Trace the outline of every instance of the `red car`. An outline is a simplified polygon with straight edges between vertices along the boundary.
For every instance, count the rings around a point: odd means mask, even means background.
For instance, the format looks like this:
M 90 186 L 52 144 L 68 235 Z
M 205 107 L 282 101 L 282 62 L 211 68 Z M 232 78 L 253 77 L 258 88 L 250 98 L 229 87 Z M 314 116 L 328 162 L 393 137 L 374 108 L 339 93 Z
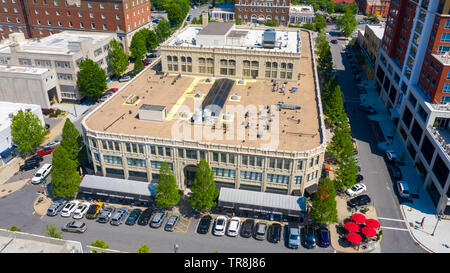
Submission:
M 142 61 L 145 67 L 146 66 L 150 64 L 152 62 L 146 59 L 142 60 Z
M 336 40 L 331 40 L 332 45 L 333 44 L 337 44 L 339 42 Z
M 105 93 L 110 92 L 114 93 L 118 91 L 118 88 L 112 88 L 108 89 Z
M 50 148 L 45 148 L 37 152 L 38 155 L 42 155 L 42 156 L 50 154 L 54 151 L 55 147 L 48 147 Z

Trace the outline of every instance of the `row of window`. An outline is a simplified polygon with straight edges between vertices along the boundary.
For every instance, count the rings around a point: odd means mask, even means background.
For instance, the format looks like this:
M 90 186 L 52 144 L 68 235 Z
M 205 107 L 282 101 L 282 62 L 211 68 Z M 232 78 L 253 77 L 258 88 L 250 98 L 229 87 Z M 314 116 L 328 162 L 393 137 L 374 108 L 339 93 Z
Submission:
M 245 5 L 262 6 L 273 6 L 273 5 L 277 6 L 281 6 L 281 1 L 277 0 L 276 2 L 274 1 L 246 1 L 244 2 L 241 0 L 239 1 L 239 5 L 243 5 L 245 2 Z M 286 6 L 286 2 L 287 1 L 283 0 L 282 5 L 282 6 Z
M 136 0 L 136 5 L 143 4 L 144 2 L 144 0 Z M 79 2 L 75 2 L 77 8 L 81 7 L 81 1 L 77 1 Z M 53 2 L 54 6 L 59 6 L 59 4 L 57 0 L 54 0 Z M 91 2 L 88 2 L 87 4 L 88 8 L 93 8 L 93 6 Z M 99 3 L 99 7 L 100 9 L 104 9 L 104 3 Z M 114 4 L 114 8 L 117 10 L 119 10 L 119 4 Z M 46 5 L 47 5 L 47 0 L 43 0 L 43 4 Z M 125 3 L 125 9 L 128 9 L 128 3 Z M 132 7 L 136 6 L 135 5 L 135 1 L 132 1 Z M 37 0 L 33 0 L 33 4 L 37 4 Z M 3 3 L 6 3 L 6 0 L 2 0 Z M 14 4 L 16 1 L 16 0 L 12 0 Z M 150 0 L 145 0 L 145 2 L 148 2 Z M 66 2 L 66 6 L 68 6 L 67 0 Z

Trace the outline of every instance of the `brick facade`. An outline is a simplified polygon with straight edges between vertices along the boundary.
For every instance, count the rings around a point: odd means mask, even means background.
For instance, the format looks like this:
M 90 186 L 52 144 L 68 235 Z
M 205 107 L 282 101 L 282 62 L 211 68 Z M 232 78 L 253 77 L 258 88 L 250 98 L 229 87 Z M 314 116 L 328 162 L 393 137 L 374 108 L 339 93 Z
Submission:
M 279 25 L 283 25 L 286 26 L 289 22 L 289 18 L 290 0 L 267 0 L 263 1 L 245 0 L 235 0 L 235 10 L 236 18 L 240 16 L 243 24 L 250 23 L 248 22 L 257 23 L 263 23 L 267 21 L 275 20 L 278 21 Z

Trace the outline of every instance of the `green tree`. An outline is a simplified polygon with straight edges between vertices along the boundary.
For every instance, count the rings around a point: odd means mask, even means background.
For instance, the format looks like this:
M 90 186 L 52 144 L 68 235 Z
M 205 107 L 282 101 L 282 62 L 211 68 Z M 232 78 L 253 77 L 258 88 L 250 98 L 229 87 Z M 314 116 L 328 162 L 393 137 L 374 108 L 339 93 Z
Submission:
M 266 22 L 263 24 L 270 27 L 278 27 L 279 24 L 277 20 L 271 20 Z
M 67 151 L 60 145 L 58 145 L 53 152 L 52 162 L 51 177 L 51 183 L 53 187 L 53 194 L 58 197 L 65 198 L 71 197 L 77 192 L 81 179 L 79 174 L 77 171 L 77 165 L 75 161 L 71 159 Z
M 104 240 L 97 239 L 95 242 L 91 242 L 91 246 L 104 249 L 109 249 L 109 248 L 108 244 L 107 246 Z
M 338 18 L 337 23 L 337 27 L 343 30 L 344 34 L 344 36 L 349 37 L 350 37 L 353 31 L 355 30 L 358 23 L 356 20 L 355 14 L 354 10 L 351 5 L 349 5 L 344 7 L 344 15 Z
M 180 194 L 177 186 L 175 177 L 170 169 L 168 162 L 163 162 L 160 169 L 160 173 L 159 180 L 157 186 L 157 191 L 155 199 L 156 204 L 161 207 L 168 208 L 175 205 L 179 202 L 180 198 Z
M 189 201 L 193 209 L 200 210 L 210 210 L 215 204 L 215 200 L 219 194 L 219 190 L 215 187 L 214 174 L 210 167 L 208 163 L 205 159 L 201 159 L 198 165 L 193 183 L 191 189 L 193 193 Z
M 79 165 L 78 158 L 79 152 L 82 145 L 82 139 L 79 132 L 75 126 L 70 120 L 71 119 L 66 119 L 64 126 L 62 130 L 62 138 L 61 143 L 60 145 L 64 148 L 67 153 L 69 158 L 74 161 L 77 165 L 78 166 Z
M 44 230 L 44 234 L 47 236 L 54 238 L 60 239 L 64 239 L 63 238 L 61 234 L 62 234 L 62 232 L 58 232 L 56 227 L 52 224 L 50 226 L 48 225 L 46 226 L 46 230 Z
M 356 182 L 356 178 L 358 171 L 356 164 L 356 162 L 354 156 L 349 156 L 345 161 L 343 160 L 338 161 L 338 165 L 336 170 L 335 171 L 335 185 L 337 190 L 343 191 L 348 188 L 351 188 Z M 351 148 L 353 152 L 353 146 Z
M 160 41 L 163 41 L 171 35 L 171 27 L 168 21 L 163 17 L 162 17 L 158 24 L 156 28 L 156 33 L 159 38 Z
M 103 94 L 107 87 L 106 80 L 107 76 L 104 70 L 96 63 L 90 59 L 86 59 L 81 61 L 79 65 L 79 69 L 80 69 L 77 80 L 77 83 L 80 93 L 90 99 L 96 99 Z
M 109 56 L 109 63 L 113 69 L 113 74 L 120 76 L 125 72 L 129 64 L 128 61 L 128 56 L 126 55 L 119 42 L 118 42 L 114 39 L 112 39 L 110 43 Z
M 306 23 L 301 26 L 301 27 L 305 29 L 311 30 L 312 31 L 316 31 L 316 28 L 315 24 L 311 23 Z
M 312 206 L 310 213 L 312 216 L 315 222 L 320 224 L 335 223 L 338 221 L 337 204 L 336 199 L 336 193 L 334 183 L 329 177 L 325 177 L 319 185 L 318 190 L 314 194 L 311 200 Z
M 136 63 L 141 60 L 142 60 L 144 56 L 147 51 L 146 43 L 146 39 L 143 34 L 142 32 L 136 32 L 133 36 L 130 45 L 129 49 L 131 53 L 131 57 Z
M 166 5 L 167 16 L 172 26 L 176 26 L 180 24 L 184 19 L 182 7 L 176 3 L 172 1 Z
M 160 41 L 158 36 L 155 31 L 151 30 L 150 29 L 148 39 L 149 49 L 153 50 L 157 48 L 159 45 Z
M 339 85 L 336 85 L 329 96 L 329 99 L 327 99 L 325 106 L 324 114 L 334 123 L 340 122 L 343 121 L 344 117 L 343 115 L 344 109 L 341 90 Z
M 22 230 L 21 229 L 16 227 L 17 226 L 13 226 L 11 227 L 10 227 L 9 231 L 13 231 L 22 232 Z
M 149 247 L 145 244 L 143 244 L 137 251 L 137 253 L 149 253 Z
M 335 4 L 333 0 L 327 0 L 326 3 L 326 5 L 327 13 L 331 14 L 335 12 Z
M 145 68 L 145 67 L 141 59 L 137 59 L 134 64 L 133 73 L 134 77 L 135 76 Z
M 235 22 L 236 25 L 241 25 L 242 23 L 242 21 L 241 16 L 237 16 Z
M 326 25 L 326 20 L 323 16 L 319 15 L 318 14 L 315 18 L 315 27 L 316 31 L 321 31 L 326 28 L 327 24 Z
M 25 156 L 42 142 L 45 138 L 47 132 L 41 121 L 38 116 L 29 111 L 18 111 L 16 115 L 14 115 L 11 121 L 11 130 L 12 140 L 15 144 L 23 156 Z

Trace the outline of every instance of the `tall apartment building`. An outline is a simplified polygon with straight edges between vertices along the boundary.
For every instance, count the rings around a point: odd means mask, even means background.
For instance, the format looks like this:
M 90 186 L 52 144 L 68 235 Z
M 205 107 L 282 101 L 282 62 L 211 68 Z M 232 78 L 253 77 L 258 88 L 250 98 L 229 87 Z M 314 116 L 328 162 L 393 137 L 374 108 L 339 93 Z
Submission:
M 266 0 L 262 1 L 248 0 L 235 0 L 235 10 L 236 18 L 241 17 L 242 23 L 263 23 L 267 21 L 278 21 L 279 25 L 283 25 L 285 26 L 289 24 L 290 0 Z
M 419 173 L 423 176 L 424 185 L 436 207 L 438 213 L 450 214 L 450 89 L 450 1 L 442 0 L 392 0 L 386 24 L 385 32 L 377 61 L 374 81 L 381 98 L 390 112 L 393 120 L 397 122 L 397 129 L 404 144 Z
M 1 0 L 0 7 L 0 37 L 4 39 L 8 37 L 11 32 L 24 32 L 27 38 L 36 38 L 45 37 L 66 30 L 75 30 L 115 33 L 126 51 L 135 32 L 144 27 L 151 28 L 151 21 L 150 0 L 111 0 L 105 1 L 65 0 Z
M 356 2 L 358 6 L 359 11 L 367 15 L 372 14 L 372 15 L 376 15 L 384 17 L 387 17 L 387 15 L 389 11 L 390 0 L 356 0 Z

